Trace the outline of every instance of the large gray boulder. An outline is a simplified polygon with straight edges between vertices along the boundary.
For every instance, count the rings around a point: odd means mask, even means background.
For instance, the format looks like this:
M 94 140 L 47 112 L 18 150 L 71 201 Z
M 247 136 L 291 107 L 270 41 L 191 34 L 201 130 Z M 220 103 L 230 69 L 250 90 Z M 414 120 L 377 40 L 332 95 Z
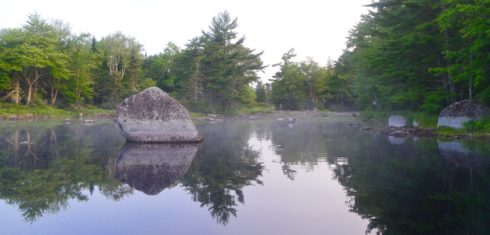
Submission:
M 469 122 L 467 121 L 477 120 L 485 116 L 488 112 L 488 108 L 482 104 L 478 103 L 474 101 L 466 100 L 456 102 L 448 106 L 442 110 L 439 116 L 437 126 L 439 127 L 444 126 L 459 129 L 463 128 L 464 123 Z
M 156 87 L 151 87 L 137 94 L 127 98 L 117 107 L 117 117 L 115 121 L 121 129 L 127 140 L 131 142 L 160 143 L 193 142 L 199 142 L 203 139 L 199 135 L 195 127 L 187 110 L 179 103 L 160 89 Z
M 115 176 L 118 179 L 139 191 L 143 192 L 148 195 L 156 195 L 179 180 L 185 175 L 198 151 L 199 144 L 155 144 L 133 143 L 126 143 L 122 150 L 116 163 Z

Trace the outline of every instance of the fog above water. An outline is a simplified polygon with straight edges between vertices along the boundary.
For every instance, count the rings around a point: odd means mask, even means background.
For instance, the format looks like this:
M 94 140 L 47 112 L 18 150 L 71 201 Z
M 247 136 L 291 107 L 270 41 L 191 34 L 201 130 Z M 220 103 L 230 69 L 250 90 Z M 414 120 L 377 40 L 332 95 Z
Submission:
M 445 232 L 479 234 L 488 231 L 490 196 L 490 152 L 485 142 L 425 139 L 421 138 L 395 139 L 347 126 L 348 117 L 298 117 L 296 122 L 288 122 L 286 114 L 279 122 L 276 117 L 265 120 L 228 120 L 222 123 L 201 123 L 197 127 L 206 140 L 201 145 L 142 145 L 126 144 L 111 121 L 97 121 L 94 125 L 53 123 L 4 123 L 0 125 L 0 200 L 2 234 L 132 234 L 136 233 L 153 234 L 361 234 L 367 231 L 388 233 L 417 234 L 437 234 Z

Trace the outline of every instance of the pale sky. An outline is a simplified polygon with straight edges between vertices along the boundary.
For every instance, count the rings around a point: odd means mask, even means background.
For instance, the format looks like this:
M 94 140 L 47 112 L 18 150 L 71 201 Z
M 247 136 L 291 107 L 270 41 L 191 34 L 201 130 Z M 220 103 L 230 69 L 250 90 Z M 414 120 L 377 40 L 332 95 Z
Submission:
M 93 34 L 99 39 L 112 33 L 119 31 L 134 38 L 143 45 L 148 55 L 156 54 L 163 51 L 168 42 L 173 42 L 182 47 L 192 38 L 200 35 L 202 30 L 206 30 L 211 22 L 212 17 L 225 10 L 238 19 L 238 34 L 246 36 L 245 45 L 258 51 L 264 51 L 262 58 L 266 65 L 271 65 L 281 61 L 281 56 L 291 48 L 295 48 L 298 55 L 297 61 L 311 57 L 322 65 L 326 64 L 329 57 L 335 61 L 345 47 L 347 33 L 360 19 L 361 14 L 367 13 L 367 8 L 362 5 L 370 4 L 372 0 L 285 0 L 281 1 L 253 0 L 183 0 L 175 1 L 139 0 L 135 1 L 123 0 L 86 0 L 82 1 L 56 0 L 3 0 L 0 10 L 0 28 L 20 27 L 26 22 L 28 14 L 38 12 L 45 20 L 59 19 L 70 25 L 74 33 L 87 32 Z M 265 81 L 271 77 L 277 69 L 269 67 L 261 77 Z

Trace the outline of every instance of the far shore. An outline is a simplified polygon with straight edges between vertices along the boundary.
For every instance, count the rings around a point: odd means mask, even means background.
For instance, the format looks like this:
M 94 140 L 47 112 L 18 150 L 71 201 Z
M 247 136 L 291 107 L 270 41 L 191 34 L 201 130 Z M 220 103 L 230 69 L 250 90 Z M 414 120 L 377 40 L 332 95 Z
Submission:
M 474 139 L 472 138 L 486 139 L 490 139 L 490 133 L 482 132 L 474 132 L 444 128 L 424 127 L 417 128 L 411 127 L 398 128 L 388 127 L 387 121 L 380 117 L 374 119 L 366 120 L 361 112 L 350 111 L 346 112 L 328 111 L 277 111 L 260 112 L 249 114 L 230 115 L 214 114 L 191 113 L 191 117 L 197 124 L 206 123 L 219 123 L 225 120 L 270 120 L 299 123 L 303 121 L 322 120 L 338 121 L 345 122 L 345 125 L 350 128 L 357 128 L 362 131 L 379 133 L 387 136 L 408 137 L 432 137 L 456 139 Z M 35 122 L 40 122 L 48 120 L 53 121 L 100 120 L 109 120 L 115 118 L 115 110 L 93 109 L 84 109 L 80 110 L 62 110 L 61 112 L 41 113 L 20 113 L 8 114 L 2 113 L 0 116 L 0 121 L 20 122 L 24 121 Z

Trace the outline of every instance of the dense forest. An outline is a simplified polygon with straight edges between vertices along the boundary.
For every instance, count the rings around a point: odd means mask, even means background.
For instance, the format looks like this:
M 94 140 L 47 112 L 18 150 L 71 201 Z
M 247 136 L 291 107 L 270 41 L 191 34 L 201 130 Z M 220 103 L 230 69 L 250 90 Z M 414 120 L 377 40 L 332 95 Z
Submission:
M 361 20 L 350 34 L 346 51 L 339 60 L 340 73 L 345 74 L 353 80 L 357 103 L 363 106 L 373 105 L 378 109 L 409 109 L 436 112 L 449 103 L 464 99 L 477 99 L 486 103 L 490 103 L 490 29 L 490 2 L 477 0 L 470 1 L 456 0 L 435 1 L 423 0 L 412 1 L 390 0 L 383 0 L 369 5 L 373 10 Z
M 58 21 L 48 23 L 38 15 L 30 15 L 26 24 L 20 28 L 5 29 L 0 32 L 0 96 L 4 102 L 10 102 L 22 105 L 50 105 L 64 108 L 91 105 L 111 109 L 125 97 L 152 85 L 162 88 L 194 111 L 224 113 L 244 105 L 254 105 L 258 103 L 272 103 L 277 109 L 298 110 L 343 107 L 378 110 L 409 110 L 436 113 L 455 100 L 473 99 L 490 105 L 490 2 L 479 0 L 444 0 L 440 1 L 418 0 L 378 0 L 367 6 L 370 10 L 349 33 L 345 50 L 337 60 L 321 65 L 311 59 L 298 62 L 293 48 L 284 54 L 280 63 L 274 65 L 279 71 L 266 82 L 260 80 L 257 74 L 265 68 L 260 53 L 243 45 L 245 38 L 239 36 L 237 19 L 224 12 L 213 18 L 208 30 L 190 40 L 182 49 L 170 42 L 160 54 L 146 56 L 142 46 L 134 38 L 118 33 L 98 39 L 89 34 L 73 34 L 65 23 Z
M 272 84 L 272 100 L 276 106 L 291 108 L 306 108 L 313 105 L 322 108 L 338 102 L 353 104 L 362 109 L 387 110 L 409 110 L 433 113 L 440 111 L 446 104 L 463 99 L 475 99 L 490 105 L 490 2 L 479 0 L 445 0 L 441 1 L 423 0 L 379 0 L 367 6 L 370 10 L 350 32 L 345 50 L 338 60 L 332 65 L 319 69 L 313 62 L 290 63 L 289 59 L 294 55 L 290 51 L 284 55 L 280 70 Z
M 68 25 L 60 21 L 49 23 L 37 14 L 30 15 L 26 24 L 20 28 L 5 29 L 0 32 L 0 96 L 4 101 L 22 105 L 50 105 L 65 108 L 92 105 L 105 108 L 113 108 L 125 97 L 153 85 L 157 85 L 191 107 L 203 112 L 224 112 L 238 105 L 256 101 L 251 83 L 258 80 L 257 72 L 261 71 L 264 67 L 259 53 L 243 45 L 245 37 L 239 37 L 236 31 L 237 19 L 230 16 L 226 11 L 213 18 L 209 30 L 194 38 L 182 49 L 171 43 L 162 53 L 150 56 L 144 54 L 143 46 L 134 39 L 121 33 L 117 33 L 104 37 L 97 41 L 95 37 L 89 34 L 73 34 Z

